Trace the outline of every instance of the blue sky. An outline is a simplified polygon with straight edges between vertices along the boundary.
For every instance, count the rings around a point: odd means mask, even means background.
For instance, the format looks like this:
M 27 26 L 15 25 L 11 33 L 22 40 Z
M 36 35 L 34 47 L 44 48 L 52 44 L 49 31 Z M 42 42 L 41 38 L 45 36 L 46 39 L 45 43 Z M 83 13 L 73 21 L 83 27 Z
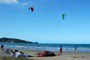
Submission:
M 0 37 L 4 37 L 15 38 L 24 39 L 30 41 L 34 41 L 34 42 L 38 41 L 40 43 L 73 43 L 78 44 L 76 43 L 85 44 L 90 44 L 90 4 L 90 0 L 0 0 Z M 27 9 L 31 6 L 35 8 L 34 12 L 32 13 Z M 65 20 L 63 21 L 61 16 L 63 12 L 64 14 L 65 12 Z

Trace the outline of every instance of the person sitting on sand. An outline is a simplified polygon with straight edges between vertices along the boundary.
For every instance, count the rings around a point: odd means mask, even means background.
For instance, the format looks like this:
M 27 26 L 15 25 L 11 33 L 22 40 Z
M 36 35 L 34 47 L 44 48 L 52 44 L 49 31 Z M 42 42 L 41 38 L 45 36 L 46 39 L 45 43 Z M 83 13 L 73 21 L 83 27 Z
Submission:
M 15 52 L 11 49 L 10 48 L 11 54 L 11 56 L 15 56 Z
M 27 56 L 24 55 L 24 52 L 20 51 L 20 55 L 17 56 L 20 57 L 26 58 Z
M 17 57 L 21 57 L 25 58 L 30 57 L 34 57 L 28 54 L 23 53 L 25 52 L 20 51 L 21 54 Z
M 23 53 L 25 52 L 20 51 L 20 52 L 17 50 L 15 50 L 15 55 L 16 59 L 18 57 L 28 58 L 26 57 L 34 57 L 28 54 Z
M 47 54 L 47 56 L 56 56 L 55 53 L 49 51 L 45 51 Z
M 48 51 L 45 51 L 37 53 L 38 57 L 42 57 L 51 56 L 56 56 L 55 53 Z
M 16 58 L 20 55 L 22 54 L 17 50 L 15 50 L 15 56 Z
M 11 49 L 6 49 L 4 52 L 9 55 L 11 55 L 12 54 L 10 50 Z
M 14 55 L 14 51 L 13 53 L 12 49 L 7 49 L 3 52 L 6 54 L 10 56 L 13 56 Z

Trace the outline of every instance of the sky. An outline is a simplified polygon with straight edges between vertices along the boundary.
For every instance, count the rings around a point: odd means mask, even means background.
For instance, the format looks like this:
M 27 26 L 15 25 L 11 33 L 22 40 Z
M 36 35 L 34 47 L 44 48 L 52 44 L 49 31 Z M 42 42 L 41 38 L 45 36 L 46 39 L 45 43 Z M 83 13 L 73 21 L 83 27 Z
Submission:
M 30 41 L 42 43 L 65 43 L 70 44 L 68 43 L 77 44 L 90 44 L 90 4 L 90 0 L 0 0 L 0 38 L 5 37 L 12 38 L 16 38 L 25 40 Z M 34 11 L 32 12 L 27 8 L 32 7 L 34 8 Z M 65 18 L 66 19 L 62 20 L 62 14 L 65 13 Z

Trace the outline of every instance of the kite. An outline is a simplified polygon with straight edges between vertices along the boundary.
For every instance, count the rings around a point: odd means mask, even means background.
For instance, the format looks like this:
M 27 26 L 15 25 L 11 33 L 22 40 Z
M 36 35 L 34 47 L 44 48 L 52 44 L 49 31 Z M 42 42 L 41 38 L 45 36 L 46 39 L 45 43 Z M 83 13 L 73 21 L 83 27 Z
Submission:
M 32 11 L 31 12 L 35 11 L 34 10 L 34 8 L 32 7 L 27 8 Z
M 62 14 L 62 18 L 64 21 L 65 17 L 65 13 Z

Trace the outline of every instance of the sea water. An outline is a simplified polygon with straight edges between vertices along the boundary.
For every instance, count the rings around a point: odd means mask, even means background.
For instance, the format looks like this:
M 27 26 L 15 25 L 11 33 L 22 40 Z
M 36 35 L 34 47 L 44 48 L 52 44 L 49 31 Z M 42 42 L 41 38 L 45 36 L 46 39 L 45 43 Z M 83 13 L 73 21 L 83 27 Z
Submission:
M 52 51 L 59 51 L 60 50 L 60 46 L 62 46 L 64 52 L 86 52 L 90 52 L 90 44 L 37 44 L 25 43 L 0 43 L 1 44 L 3 44 L 5 46 L 6 50 L 7 48 L 12 49 L 19 49 L 23 50 L 21 49 L 26 50 L 40 50 L 38 51 L 42 50 L 41 51 L 45 50 Z M 75 46 L 77 48 L 76 51 L 75 50 Z

